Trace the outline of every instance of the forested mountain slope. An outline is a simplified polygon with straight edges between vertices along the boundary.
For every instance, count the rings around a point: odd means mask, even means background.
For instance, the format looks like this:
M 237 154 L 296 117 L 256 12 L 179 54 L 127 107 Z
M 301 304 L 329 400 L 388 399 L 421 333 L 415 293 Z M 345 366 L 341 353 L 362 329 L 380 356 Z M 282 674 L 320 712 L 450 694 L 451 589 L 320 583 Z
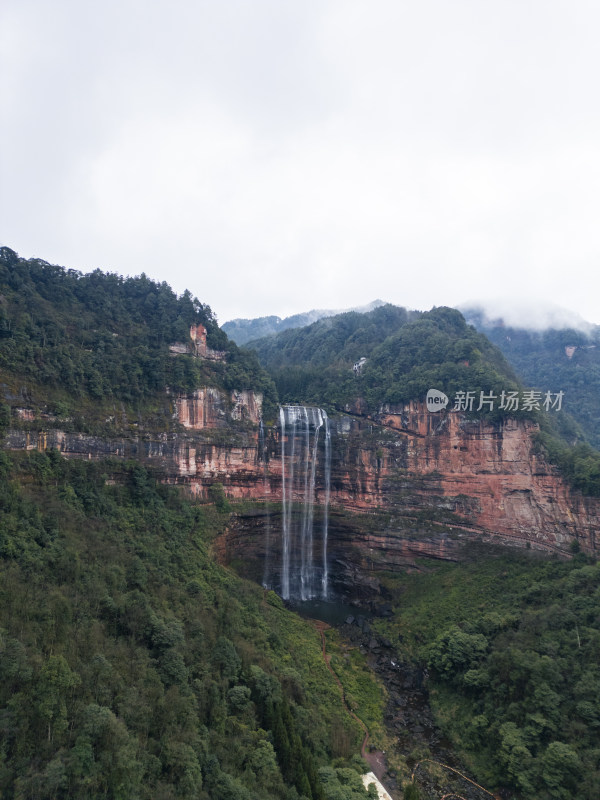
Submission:
M 460 313 L 450 308 L 438 308 L 428 312 L 415 312 L 389 304 L 366 314 L 346 313 L 309 326 L 250 343 L 274 378 L 282 399 L 287 400 L 295 397 L 306 402 L 326 402 L 341 410 L 358 397 L 365 400 L 369 411 L 375 411 L 382 403 L 400 403 L 408 400 L 423 399 L 429 388 L 440 388 L 448 393 L 462 389 L 497 388 L 516 389 L 516 379 L 505 359 L 485 338 L 468 326 Z
M 214 562 L 210 541 L 228 519 L 211 505 L 192 505 L 176 490 L 163 487 L 137 463 L 67 461 L 54 451 L 0 459 L 0 793 L 3 798 L 90 800 L 94 798 L 205 798 L 213 800 L 272 800 L 329 797 L 317 770 L 335 757 L 347 758 L 358 751 L 360 728 L 341 710 L 338 691 L 322 661 L 317 633 L 283 608 L 277 597 L 243 582 Z M 338 781 L 335 771 L 324 773 L 333 791 Z M 367 797 L 349 790 L 335 797 Z
M 483 553 L 470 564 L 443 566 L 424 574 L 391 578 L 388 587 L 396 597 L 396 613 L 392 621 L 378 624 L 392 639 L 400 638 L 400 651 L 408 658 L 428 666 L 430 696 L 443 732 L 451 739 L 480 783 L 499 792 L 501 797 L 529 800 L 595 800 L 600 794 L 599 746 L 600 742 L 600 621 L 598 613 L 600 566 L 579 553 L 572 561 L 542 560 L 515 554 L 486 558 Z
M 173 394 L 208 386 L 225 393 L 238 388 L 260 392 L 273 407 L 276 397 L 274 386 L 252 353 L 238 349 L 218 328 L 208 306 L 143 277 L 126 279 L 98 271 L 86 276 L 35 260 L 25 261 L 6 247 L 0 253 L 0 441 L 10 427 L 27 440 L 33 428 L 36 444 L 12 453 L 0 452 L 0 795 L 8 800 L 175 799 L 234 800 L 367 798 L 359 774 L 366 765 L 351 758 L 359 752 L 362 731 L 341 705 L 338 688 L 323 662 L 319 637 L 312 627 L 285 609 L 276 596 L 241 580 L 216 562 L 212 542 L 229 521 L 229 506 L 220 484 L 212 485 L 202 503 L 165 484 L 160 467 L 103 455 L 111 435 L 133 443 L 152 436 L 157 446 L 186 432 L 173 415 Z M 76 438 L 88 429 L 86 451 L 66 458 L 56 449 L 47 449 L 43 430 Z M 198 358 L 189 332 L 206 330 L 207 340 Z
M 18 404 L 19 398 L 46 406 L 49 412 L 66 418 L 84 410 L 86 419 L 106 417 L 115 406 L 134 418 L 138 409 L 148 410 L 167 387 L 174 392 L 190 391 L 201 385 L 232 389 L 252 389 L 264 393 L 267 404 L 276 402 L 273 385 L 251 352 L 239 349 L 220 329 L 209 306 L 200 302 L 187 291 L 179 298 L 166 283 L 157 283 L 144 276 L 125 278 L 98 270 L 86 275 L 49 264 L 37 259 L 23 260 L 13 250 L 0 247 L 0 362 L 5 394 L 11 403 Z M 209 348 L 224 354 L 224 360 L 199 360 L 183 354 L 173 357 L 169 347 L 175 343 L 189 341 L 190 326 L 198 324 L 205 326 Z
M 489 338 L 503 353 L 523 382 L 530 386 L 548 388 L 555 392 L 564 391 L 564 407 L 580 425 L 590 443 L 599 449 L 600 445 L 600 330 L 598 326 L 589 325 L 580 330 L 573 328 L 550 328 L 543 330 L 532 330 L 525 327 L 514 327 L 506 325 L 502 320 L 489 320 L 482 312 L 475 310 L 465 310 L 466 318 Z

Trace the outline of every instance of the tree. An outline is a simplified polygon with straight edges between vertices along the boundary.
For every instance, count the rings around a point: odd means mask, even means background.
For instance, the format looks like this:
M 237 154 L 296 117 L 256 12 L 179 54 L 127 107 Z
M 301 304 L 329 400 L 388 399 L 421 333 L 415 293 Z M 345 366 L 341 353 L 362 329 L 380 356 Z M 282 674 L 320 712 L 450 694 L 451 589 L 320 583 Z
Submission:
M 513 722 L 505 722 L 499 729 L 501 740 L 500 749 L 498 754 L 499 760 L 512 782 L 522 790 L 527 796 L 532 796 L 534 791 L 534 784 L 535 780 L 532 775 L 533 761 L 531 753 L 525 745 L 522 733 Z
M 0 437 L 9 426 L 11 417 L 10 407 L 4 403 L 0 402 Z
M 481 634 L 468 634 L 455 625 L 436 639 L 430 649 L 429 663 L 443 677 L 448 680 L 453 678 L 458 673 L 472 668 L 485 656 L 488 646 L 488 640 Z
M 66 660 L 61 654 L 57 656 L 51 656 L 42 668 L 38 684 L 38 709 L 42 718 L 47 722 L 47 738 L 50 742 L 54 733 L 62 733 L 67 728 L 67 698 L 69 690 L 79 685 L 81 681 L 79 675 L 71 670 Z
M 570 746 L 561 742 L 555 741 L 549 745 L 542 757 L 542 777 L 552 798 L 559 800 L 567 800 L 575 796 L 577 792 L 577 779 L 581 765 L 577 752 Z
M 213 651 L 211 661 L 218 668 L 220 673 L 223 678 L 231 682 L 236 682 L 241 666 L 241 661 L 232 642 L 224 636 L 220 636 Z

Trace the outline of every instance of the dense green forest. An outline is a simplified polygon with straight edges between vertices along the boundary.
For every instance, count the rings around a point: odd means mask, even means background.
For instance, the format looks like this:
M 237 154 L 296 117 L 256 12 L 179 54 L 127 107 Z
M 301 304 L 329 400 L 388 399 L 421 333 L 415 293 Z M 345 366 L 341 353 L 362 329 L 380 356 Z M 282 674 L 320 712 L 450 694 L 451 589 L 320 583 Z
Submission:
M 410 320 L 419 318 L 422 312 L 414 312 L 391 304 L 387 304 L 367 313 L 347 312 L 321 320 L 301 328 L 290 329 L 276 335 L 253 341 L 251 345 L 259 354 L 262 362 L 272 369 L 287 367 L 311 365 L 317 367 L 328 367 L 336 365 L 343 367 L 350 367 L 362 357 L 367 355 L 387 337 L 393 334 Z
M 375 413 L 383 403 L 396 404 L 415 399 L 424 399 L 429 388 L 440 388 L 449 395 L 461 390 L 518 390 L 517 378 L 499 351 L 467 324 L 459 312 L 448 308 L 437 308 L 424 314 L 388 304 L 365 314 L 347 313 L 252 343 L 262 363 L 274 378 L 282 401 L 301 400 L 308 403 L 325 403 L 341 411 L 359 397 L 366 402 L 368 412 Z M 357 375 L 352 366 L 362 358 L 367 359 Z
M 86 399 L 90 401 L 85 413 L 97 413 L 116 401 L 136 408 L 149 404 L 168 387 L 178 393 L 208 385 L 228 389 L 253 389 L 264 393 L 267 409 L 272 411 L 277 399 L 272 382 L 261 368 L 252 352 L 238 348 L 219 327 L 209 306 L 200 302 L 188 292 L 178 297 L 167 284 L 154 282 L 144 275 L 128 279 L 98 270 L 86 275 L 36 259 L 24 260 L 6 246 L 0 249 L 0 369 L 5 392 L 16 402 L 38 398 L 53 413 L 68 418 Z M 170 356 L 169 345 L 178 342 L 188 342 L 191 323 L 201 323 L 207 328 L 207 346 L 226 353 L 226 361 L 222 363 L 196 359 L 190 355 Z
M 483 313 L 470 310 L 466 317 L 501 350 L 525 384 L 545 390 L 564 391 L 564 407 L 580 425 L 590 443 L 600 449 L 600 328 L 591 325 L 585 332 L 571 328 L 549 329 L 538 331 L 507 326 L 500 322 L 490 322 Z
M 211 541 L 228 519 L 211 505 L 192 505 L 177 491 L 163 486 L 137 463 L 68 461 L 53 451 L 0 459 L 0 795 L 8 800 L 92 800 L 98 798 L 249 800 L 313 798 L 337 800 L 366 797 L 358 773 L 365 769 L 357 754 L 362 731 L 342 709 L 338 690 L 323 662 L 317 632 L 283 607 L 277 597 L 241 580 L 217 565 L 211 554 Z
M 413 399 L 423 400 L 430 388 L 442 389 L 450 398 L 460 391 L 501 396 L 502 392 L 519 391 L 523 387 L 505 357 L 485 336 L 474 329 L 457 310 L 443 307 L 422 314 L 387 304 L 367 314 L 347 313 L 252 343 L 262 363 L 273 376 L 281 401 L 327 405 L 336 411 L 356 409 L 358 397 L 362 413 L 375 414 L 384 404 L 399 405 Z M 573 487 L 587 494 L 600 496 L 600 454 L 586 443 L 580 425 L 566 412 L 523 411 L 515 412 L 500 409 L 497 404 L 493 411 L 484 408 L 481 413 L 490 421 L 499 421 L 510 416 L 528 417 L 540 425 L 540 432 L 536 439 L 538 449 L 560 468 Z M 367 359 L 357 375 L 353 366 L 361 358 Z
M 505 554 L 501 557 L 475 558 L 471 564 L 448 565 L 428 570 L 428 574 L 390 578 L 387 585 L 397 599 L 394 622 L 377 624 L 399 640 L 399 647 L 406 657 L 430 666 L 429 690 L 440 724 L 483 785 L 529 800 L 596 800 L 600 795 L 600 565 L 578 554 L 571 562 Z

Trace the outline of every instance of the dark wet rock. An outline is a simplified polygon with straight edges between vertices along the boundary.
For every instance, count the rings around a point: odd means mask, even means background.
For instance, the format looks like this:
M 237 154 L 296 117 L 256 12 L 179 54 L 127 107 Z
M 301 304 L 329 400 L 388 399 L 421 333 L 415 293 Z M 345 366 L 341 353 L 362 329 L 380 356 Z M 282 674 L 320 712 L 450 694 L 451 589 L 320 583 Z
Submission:
M 369 665 L 388 688 L 388 700 L 384 713 L 385 725 L 397 744 L 397 749 L 407 760 L 411 768 L 415 766 L 411 759 L 411 753 L 417 748 L 430 751 L 432 759 L 461 768 L 449 745 L 436 725 L 428 702 L 427 681 L 427 671 L 421 665 L 407 661 L 397 652 L 389 639 L 372 632 L 369 619 L 364 613 L 351 620 L 347 618 L 346 623 L 340 627 L 340 632 L 347 641 L 359 649 L 367 658 Z M 424 800 L 432 800 L 441 796 L 440 787 L 432 784 L 424 771 L 420 781 L 421 794 Z M 483 800 L 483 796 L 461 782 L 459 794 L 467 800 Z M 385 777 L 384 783 L 395 793 L 402 794 L 394 777 L 389 772 Z M 452 785 L 450 781 L 447 785 L 449 791 Z
M 417 664 L 404 660 L 387 638 L 371 633 L 367 619 L 361 615 L 354 623 L 341 626 L 340 631 L 344 637 L 366 655 L 369 666 L 385 685 L 388 692 L 388 700 L 384 713 L 384 724 L 396 743 L 396 751 L 406 758 L 410 768 L 416 767 L 411 755 L 416 748 L 429 753 L 432 759 L 454 767 L 468 774 L 468 770 L 460 764 L 449 743 L 437 727 L 428 701 L 427 680 L 427 670 Z M 433 800 L 454 789 L 466 800 L 488 800 L 490 798 L 463 780 L 458 783 L 451 773 L 442 777 L 440 783 L 435 783 L 426 771 L 421 769 L 418 783 L 423 800 Z M 401 796 L 402 791 L 397 782 L 397 776 L 390 772 L 383 775 L 384 783 L 394 797 Z

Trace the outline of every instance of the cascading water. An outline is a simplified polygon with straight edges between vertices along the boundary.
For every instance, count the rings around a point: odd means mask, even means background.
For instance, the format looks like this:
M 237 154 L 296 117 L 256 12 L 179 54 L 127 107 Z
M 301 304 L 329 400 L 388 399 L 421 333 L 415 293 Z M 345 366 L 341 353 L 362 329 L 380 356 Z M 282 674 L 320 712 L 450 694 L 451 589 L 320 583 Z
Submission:
M 320 570 L 321 596 L 326 600 L 328 595 L 327 539 L 328 531 L 328 508 L 330 493 L 330 474 L 331 452 L 329 420 L 322 409 L 299 406 L 285 406 L 280 409 L 282 476 L 282 538 L 281 593 L 284 599 L 296 598 L 307 601 L 317 596 L 318 574 Z M 322 564 L 317 568 L 314 556 L 314 516 L 315 494 L 320 432 L 325 425 L 325 457 L 324 470 L 325 496 L 321 550 Z
M 323 562 L 322 585 L 322 599 L 328 600 L 328 566 L 327 557 L 328 535 L 328 518 L 330 495 L 331 455 L 331 435 L 329 421 L 326 412 L 323 411 L 325 426 L 325 502 L 323 524 L 323 549 L 322 556 Z
M 266 498 L 270 493 L 270 488 L 268 476 L 268 468 L 267 445 L 264 426 L 261 418 L 259 421 L 258 454 L 258 460 L 263 462 L 263 492 Z M 266 507 L 266 535 L 265 552 L 263 576 L 263 586 L 268 589 L 268 583 L 271 567 L 271 527 L 270 504 L 267 500 Z

